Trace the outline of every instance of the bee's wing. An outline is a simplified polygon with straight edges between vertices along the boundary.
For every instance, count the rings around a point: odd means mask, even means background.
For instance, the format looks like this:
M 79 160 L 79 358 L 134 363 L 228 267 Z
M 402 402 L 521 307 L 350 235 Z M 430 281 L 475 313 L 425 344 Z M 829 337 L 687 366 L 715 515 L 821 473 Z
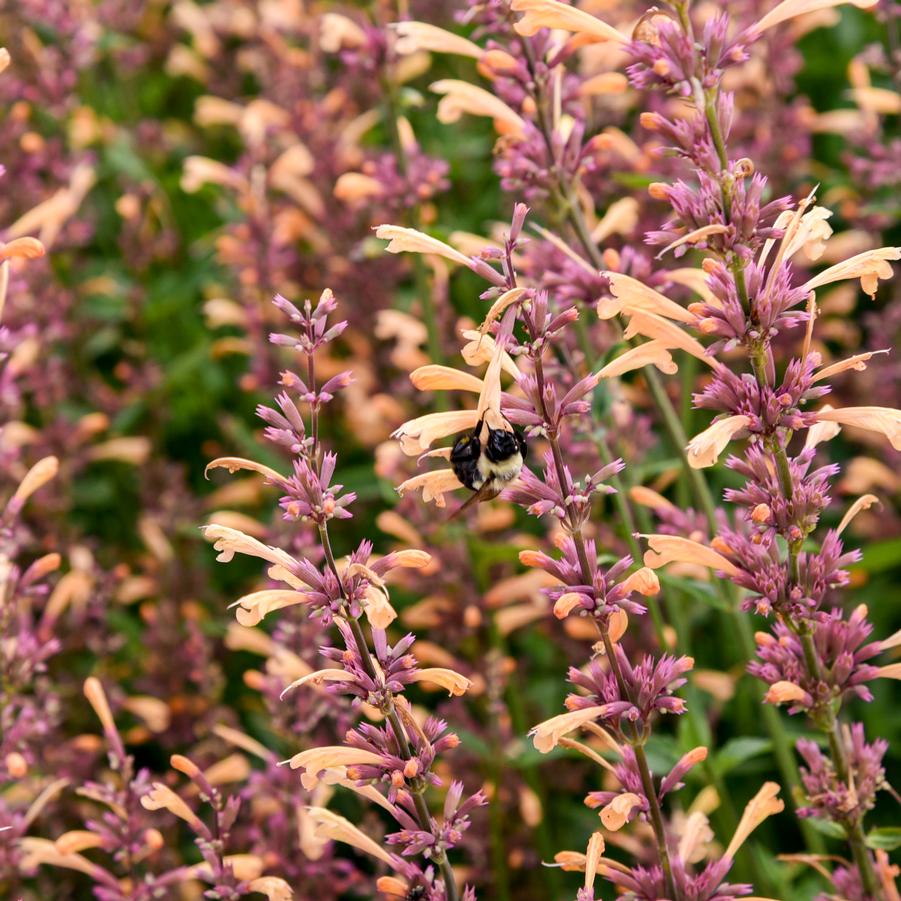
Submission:
M 487 479 L 477 491 L 476 491 L 448 517 L 447 521 L 449 522 L 457 518 L 470 507 L 480 502 L 490 500 L 497 496 L 500 492 L 494 484 L 492 479 Z

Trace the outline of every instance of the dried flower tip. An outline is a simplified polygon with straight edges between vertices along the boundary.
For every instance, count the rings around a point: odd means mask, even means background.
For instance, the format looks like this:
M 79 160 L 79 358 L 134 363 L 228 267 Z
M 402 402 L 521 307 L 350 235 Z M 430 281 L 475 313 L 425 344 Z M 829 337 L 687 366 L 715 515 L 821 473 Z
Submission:
M 656 200 L 665 201 L 669 198 L 670 185 L 663 182 L 653 182 L 647 188 L 649 196 Z
M 746 157 L 737 160 L 733 166 L 732 172 L 735 177 L 740 179 L 747 178 L 754 174 L 755 168 L 753 161 Z

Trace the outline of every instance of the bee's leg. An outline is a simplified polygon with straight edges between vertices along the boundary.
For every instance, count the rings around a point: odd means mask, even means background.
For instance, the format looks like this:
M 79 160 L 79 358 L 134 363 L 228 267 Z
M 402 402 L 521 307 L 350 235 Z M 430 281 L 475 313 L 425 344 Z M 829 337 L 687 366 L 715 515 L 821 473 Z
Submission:
M 473 431 L 473 435 L 474 439 L 479 440 L 484 423 L 484 417 L 478 421 Z

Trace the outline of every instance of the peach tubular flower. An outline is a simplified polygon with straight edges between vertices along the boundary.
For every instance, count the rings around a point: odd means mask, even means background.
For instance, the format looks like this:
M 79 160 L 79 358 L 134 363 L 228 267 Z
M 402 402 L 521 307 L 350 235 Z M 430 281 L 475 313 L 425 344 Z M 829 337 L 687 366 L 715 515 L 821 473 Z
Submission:
M 30 468 L 18 486 L 10 501 L 15 507 L 20 507 L 39 489 L 56 477 L 59 469 L 59 462 L 56 456 L 48 456 L 41 459 Z
M 594 227 L 591 234 L 593 242 L 600 244 L 612 235 L 617 234 L 625 236 L 631 235 L 635 230 L 638 220 L 639 208 L 637 200 L 631 197 L 625 197 L 614 202 L 610 205 L 602 219 Z M 623 77 L 618 73 L 606 73 L 598 78 Z
M 383 190 L 382 183 L 373 177 L 357 172 L 348 172 L 343 174 L 336 180 L 333 192 L 336 199 L 346 203 L 356 203 L 366 201 L 381 195 Z
M 447 244 L 429 235 L 414 229 L 395 225 L 384 224 L 375 227 L 376 237 L 389 241 L 386 251 L 392 253 L 410 252 L 437 255 L 464 266 L 471 268 L 471 260 L 459 251 Z
M 319 837 L 348 844 L 372 856 L 393 868 L 394 862 L 391 856 L 384 848 L 369 837 L 346 819 L 325 808 L 315 807 L 310 807 L 305 810 L 313 821 L 315 834 Z
M 75 854 L 91 848 L 101 847 L 104 841 L 103 837 L 93 832 L 86 830 L 71 830 L 57 837 L 54 843 L 58 851 L 62 854 Z
M 872 406 L 831 409 L 823 408 L 816 413 L 818 422 L 831 422 L 843 426 L 849 426 L 883 434 L 889 441 L 895 450 L 901 450 L 901 410 Z
M 478 411 L 474 410 L 451 411 L 428 414 L 405 423 L 391 435 L 400 441 L 402 450 L 409 456 L 416 456 L 428 450 L 435 441 L 464 431 L 473 430 L 478 420 Z
M 468 39 L 439 27 L 427 23 L 415 21 L 403 21 L 392 24 L 391 28 L 396 36 L 394 48 L 399 54 L 404 55 L 423 51 L 447 53 L 480 59 L 483 54 L 482 48 Z
M 802 290 L 809 291 L 839 281 L 860 278 L 861 290 L 875 298 L 879 280 L 892 278 L 891 262 L 901 259 L 901 247 L 885 247 L 877 249 L 866 251 L 828 268 L 816 275 L 802 286 Z
M 441 469 L 420 474 L 408 479 L 395 488 L 401 497 L 409 491 L 421 490 L 424 502 L 434 501 L 438 507 L 444 507 L 446 503 L 444 498 L 445 494 L 464 487 L 452 469 Z M 475 421 L 470 427 L 474 427 Z
M 840 373 L 850 370 L 863 371 L 867 368 L 866 363 L 875 355 L 879 354 L 890 353 L 889 348 L 880 350 L 862 353 L 824 367 L 817 372 L 813 379 L 813 382 L 829 379 Z
M 366 41 L 365 32 L 351 18 L 335 13 L 327 13 L 322 16 L 320 23 L 320 46 L 326 53 L 335 53 L 346 47 L 358 47 L 364 45 Z
M 469 342 L 461 349 L 461 354 L 468 365 L 473 367 L 490 362 L 494 355 L 496 348 L 496 343 L 493 336 L 484 334 L 477 330 L 463 330 L 462 335 Z M 507 352 L 502 351 L 502 370 L 516 379 L 520 376 L 519 369 L 513 359 Z
M 875 6 L 878 0 L 784 0 L 771 10 L 758 21 L 750 27 L 749 31 L 752 35 L 756 36 L 777 25 L 794 18 L 849 3 L 861 9 L 867 9 Z
M 379 586 L 370 584 L 363 600 L 363 609 L 371 626 L 378 629 L 386 629 L 397 617 L 397 613 L 391 604 L 386 590 Z
M 0 260 L 4 261 L 15 258 L 28 259 L 35 259 L 44 256 L 46 252 L 44 245 L 38 239 L 31 237 L 21 237 L 4 244 L 0 244 Z
M 181 797 L 162 783 L 153 783 L 152 790 L 141 798 L 141 803 L 144 808 L 150 811 L 164 809 L 183 820 L 196 830 L 202 832 L 204 827 L 202 823 Z
M 296 754 L 287 761 L 282 761 L 281 764 L 288 763 L 291 769 L 304 769 L 302 784 L 308 790 L 315 788 L 323 771 L 344 767 L 363 764 L 378 765 L 382 763 L 382 759 L 378 754 L 362 749 L 343 746 L 323 746 L 305 750 Z
M 638 280 L 626 275 L 609 271 L 601 273 L 609 279 L 612 298 L 599 301 L 597 310 L 599 318 L 608 319 L 620 314 L 629 315 L 634 309 L 656 314 L 665 318 L 678 320 L 687 324 L 693 324 L 696 318 L 686 309 Z
M 573 711 L 553 717 L 535 726 L 528 734 L 532 737 L 535 748 L 542 753 L 547 753 L 557 746 L 561 738 L 603 715 L 607 712 L 607 705 L 600 705 Z
M 855 501 L 843 517 L 837 529 L 837 534 L 841 534 L 859 513 L 868 509 L 875 504 L 880 504 L 879 498 L 872 494 L 864 494 Z
M 584 887 L 593 894 L 594 883 L 605 848 L 605 842 L 603 836 L 599 831 L 592 834 L 589 840 L 585 857 L 585 874 Z
M 303 593 L 298 591 L 282 589 L 268 589 L 251 593 L 243 596 L 229 606 L 238 608 L 236 612 L 236 619 L 243 626 L 250 627 L 258 625 L 268 614 L 276 610 L 306 602 L 307 596 Z
M 670 535 L 655 534 L 640 536 L 648 539 L 649 549 L 644 555 L 644 564 L 654 570 L 673 562 L 697 564 L 715 570 L 723 571 L 729 575 L 737 575 L 740 571 L 728 559 L 710 547 L 689 539 Z
M 515 31 L 524 36 L 532 36 L 544 28 L 564 30 L 586 36 L 596 41 L 628 42 L 628 38 L 611 25 L 584 11 L 558 0 L 513 0 L 512 7 L 513 11 L 525 14 L 514 24 Z
M 733 859 L 738 849 L 761 823 L 770 816 L 780 812 L 784 809 L 784 802 L 776 797 L 781 789 L 778 784 L 771 782 L 766 782 L 746 807 L 732 839 L 724 854 L 728 858 Z
M 493 303 L 480 328 L 479 332 L 484 335 L 492 323 L 509 307 L 518 301 L 526 293 L 527 289 L 520 287 L 515 287 L 505 292 Z
M 85 681 L 83 688 L 84 694 L 101 723 L 105 733 L 116 733 L 116 726 L 101 682 L 95 677 L 88 677 Z
M 284 698 L 290 691 L 308 684 L 319 686 L 326 682 L 347 682 L 354 681 L 355 676 L 342 669 L 330 668 L 312 672 L 290 683 L 281 693 L 280 698 Z
M 410 381 L 419 391 L 454 390 L 467 391 L 477 393 L 481 393 L 483 383 L 481 379 L 469 373 L 462 372 L 451 367 L 434 364 L 419 367 L 410 374 Z
M 623 587 L 630 591 L 636 591 L 644 596 L 648 597 L 658 594 L 660 590 L 660 585 L 659 580 L 654 570 L 647 567 L 643 567 L 630 575 L 623 583 Z
M 278 485 L 286 482 L 285 477 L 273 469 L 269 467 L 251 460 L 239 457 L 221 457 L 213 460 L 205 466 L 204 474 L 206 478 L 211 469 L 226 468 L 230 474 L 240 470 L 246 470 L 256 472 L 264 476 L 272 483 Z
M 201 528 L 205 538 L 213 543 L 214 549 L 219 552 L 216 561 L 226 563 L 233 559 L 235 553 L 258 557 L 290 572 L 296 565 L 295 559 L 281 549 L 268 546 L 246 534 L 238 530 L 221 525 L 211 524 Z
M 783 236 L 779 241 L 778 260 L 790 259 L 802 248 L 811 260 L 819 259 L 825 248 L 826 242 L 832 234 L 832 229 L 827 220 L 834 214 L 826 207 L 815 206 L 808 210 L 807 206 L 813 201 L 813 191 L 808 197 L 801 201 L 796 210 L 785 210 L 777 218 L 773 227 L 784 230 Z M 763 265 L 777 241 L 774 237 L 765 241 L 758 258 L 758 264 Z
M 628 340 L 637 335 L 661 341 L 667 349 L 680 349 L 711 366 L 715 364 L 706 352 L 704 346 L 698 341 L 669 319 L 650 312 L 635 310 L 629 314 L 629 322 L 623 336 Z
M 42 864 L 75 870 L 84 874 L 93 879 L 102 885 L 107 883 L 113 878 L 106 870 L 78 853 L 62 853 L 53 841 L 25 835 L 19 842 L 19 847 L 23 853 L 21 866 L 30 869 Z
M 186 158 L 184 162 L 184 168 L 181 180 L 181 188 L 187 193 L 194 193 L 200 190 L 207 184 L 212 184 L 231 188 L 240 192 L 245 191 L 248 186 L 244 177 L 225 164 L 203 156 L 194 155 Z
M 265 895 L 269 901 L 291 901 L 294 897 L 293 891 L 289 884 L 282 878 L 273 876 L 263 876 L 252 879 L 248 884 L 249 889 L 253 892 Z
M 525 121 L 512 109 L 495 95 L 484 89 L 460 80 L 450 79 L 443 79 L 430 84 L 430 88 L 433 92 L 443 95 L 439 103 L 437 114 L 439 121 L 445 124 L 451 124 L 459 120 L 463 114 L 467 114 L 492 118 L 499 133 L 523 137 L 525 130 Z
M 775 704 L 779 704 L 799 701 L 809 705 L 812 701 L 810 694 L 797 684 L 784 680 L 775 682 L 771 685 L 765 695 L 764 700 L 768 703 Z
M 734 415 L 718 420 L 705 430 L 694 437 L 689 443 L 686 449 L 688 461 L 691 467 L 697 469 L 704 468 L 714 465 L 729 442 L 740 432 L 748 426 L 750 419 L 743 415 Z
M 627 823 L 633 809 L 641 805 L 641 800 L 638 795 L 630 792 L 625 792 L 619 794 L 601 810 L 600 817 L 605 827 L 611 831 L 618 831 Z
M 437 685 L 447 690 L 450 696 L 461 696 L 466 693 L 471 686 L 472 681 L 451 669 L 440 667 L 418 669 L 413 675 L 413 681 L 425 682 Z
M 652 340 L 641 344 L 620 355 L 602 368 L 598 373 L 599 378 L 613 378 L 651 364 L 664 373 L 672 375 L 678 371 L 678 367 L 666 346 L 665 342 L 658 340 Z

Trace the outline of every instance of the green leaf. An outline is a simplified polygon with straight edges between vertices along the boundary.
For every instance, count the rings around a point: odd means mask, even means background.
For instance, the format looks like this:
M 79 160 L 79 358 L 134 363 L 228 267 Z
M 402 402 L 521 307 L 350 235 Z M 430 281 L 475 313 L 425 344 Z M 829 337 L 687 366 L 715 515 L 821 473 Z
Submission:
M 834 822 L 818 818 L 810 818 L 807 821 L 815 830 L 829 837 L 844 840 L 846 837 L 845 829 L 839 824 Z
M 714 757 L 713 766 L 718 775 L 722 776 L 735 769 L 750 759 L 766 754 L 771 750 L 772 742 L 768 739 L 746 736 L 731 739 L 724 744 Z
M 901 827 L 880 827 L 872 830 L 866 837 L 866 843 L 869 848 L 876 850 L 882 850 L 891 851 L 901 847 Z

